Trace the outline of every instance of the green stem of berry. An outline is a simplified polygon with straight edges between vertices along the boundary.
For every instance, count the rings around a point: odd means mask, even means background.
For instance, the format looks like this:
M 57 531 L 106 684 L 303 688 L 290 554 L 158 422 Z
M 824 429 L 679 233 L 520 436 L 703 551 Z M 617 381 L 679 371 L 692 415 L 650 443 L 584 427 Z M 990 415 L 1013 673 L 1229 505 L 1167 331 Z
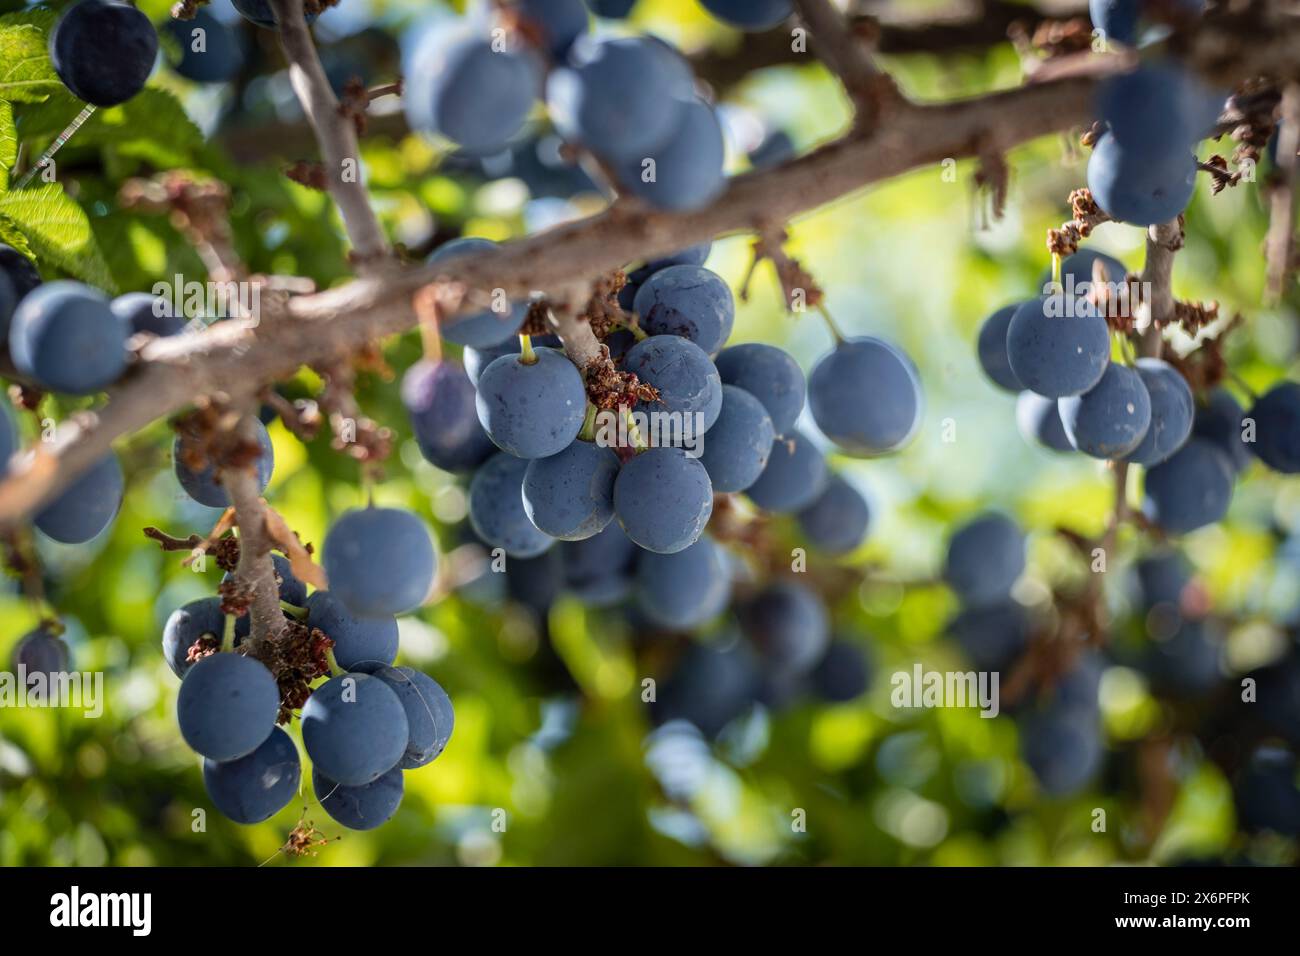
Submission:
M 1138 355 L 1131 338 L 1127 335 L 1121 334 L 1120 339 L 1121 350 L 1125 364 L 1131 367 L 1135 366 L 1137 361 Z
M 427 361 L 436 364 L 442 362 L 442 345 L 440 331 L 436 318 L 436 312 L 431 312 L 429 316 L 421 315 L 419 326 L 424 356 Z
M 305 620 L 309 613 L 307 608 L 295 605 L 281 599 L 280 604 L 281 609 L 287 614 L 299 621 Z
M 822 316 L 832 336 L 836 347 L 845 343 L 846 339 L 824 304 L 820 304 L 816 307 Z
M 595 405 L 588 402 L 585 416 L 583 424 L 578 436 L 579 439 L 586 442 L 594 442 L 596 435 L 596 419 L 598 411 Z
M 228 614 L 224 616 L 224 625 L 221 643 L 221 652 L 229 652 L 234 650 L 236 617 Z
M 530 335 L 523 334 L 519 336 L 521 349 L 521 362 L 526 365 L 531 365 L 537 362 L 538 358 L 533 348 Z
M 648 450 L 648 445 L 641 436 L 631 409 L 622 405 L 621 410 L 624 415 L 627 425 L 628 435 L 633 447 L 639 452 Z
M 1052 283 L 1060 288 L 1061 285 L 1061 278 L 1062 260 L 1059 253 L 1052 253 L 1052 265 L 1051 269 Z
M 610 323 L 617 327 L 625 330 L 632 334 L 635 340 L 639 342 L 649 337 L 648 333 L 641 329 L 637 320 L 633 317 L 626 321 L 618 321 Z
M 1128 351 L 1125 345 L 1125 338 L 1123 334 L 1114 330 L 1110 330 L 1110 336 L 1112 356 L 1117 352 L 1121 363 L 1128 364 Z
M 339 665 L 336 658 L 332 647 L 326 649 L 325 654 L 326 660 L 332 677 L 342 676 L 348 672 Z

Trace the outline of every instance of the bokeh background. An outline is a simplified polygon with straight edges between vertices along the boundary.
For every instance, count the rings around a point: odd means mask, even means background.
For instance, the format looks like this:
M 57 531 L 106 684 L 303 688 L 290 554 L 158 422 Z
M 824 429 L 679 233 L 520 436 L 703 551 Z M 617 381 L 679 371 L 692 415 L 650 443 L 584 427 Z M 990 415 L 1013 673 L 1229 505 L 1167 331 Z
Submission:
M 429 768 L 406 775 L 406 799 L 394 821 L 372 833 L 343 832 L 309 793 L 265 824 L 241 828 L 209 810 L 205 833 L 191 830 L 192 810 L 209 807 L 195 755 L 181 742 L 174 715 L 177 684 L 158 651 L 162 623 L 177 605 L 214 592 L 220 572 L 194 573 L 142 537 L 146 524 L 180 535 L 208 529 L 217 515 L 184 497 L 170 469 L 166 422 L 120 443 L 129 489 L 119 520 L 99 541 L 75 548 L 39 541 L 50 603 L 64 619 L 76 669 L 104 671 L 108 709 L 99 721 L 69 711 L 0 709 L 0 865 L 741 864 L 939 865 L 1296 862 L 1296 843 L 1239 826 L 1231 775 L 1249 745 L 1233 724 L 1239 678 L 1294 655 L 1300 579 L 1300 484 L 1255 467 L 1238 483 L 1229 518 L 1183 542 L 1222 632 L 1222 687 L 1197 701 L 1158 698 L 1136 660 L 1147 636 L 1133 590 L 1132 561 L 1146 546 L 1126 529 L 1107 577 L 1106 600 L 1117 626 L 1100 697 L 1108 760 L 1090 788 L 1064 799 L 1045 796 L 1019 755 L 1017 723 L 964 710 L 905 711 L 889 705 L 889 675 L 900 669 L 967 669 L 959 648 L 944 634 L 957 602 L 935 579 L 952 526 L 986 506 L 1013 513 L 1031 533 L 1030 567 L 1016 595 L 1031 604 L 1088 573 L 1055 525 L 1098 534 L 1111 506 L 1110 479 L 1099 463 L 1030 446 L 1016 430 L 1013 400 L 981 375 L 973 344 L 979 324 L 992 309 L 1032 294 L 1048 261 L 1044 232 L 1068 217 L 1067 194 L 1083 184 L 1084 152 L 1063 135 L 1015 149 L 1006 215 L 995 221 L 973 183 L 974 163 L 921 169 L 806 216 L 792 225 L 790 249 L 825 287 L 827 307 L 846 333 L 878 335 L 900 344 L 919 365 L 928 405 L 918 440 L 895 457 L 862 463 L 831 454 L 834 466 L 870 497 L 873 524 L 867 546 L 841 562 L 813 555 L 813 571 L 833 563 L 835 632 L 867 649 L 873 674 L 870 691 L 850 703 L 827 705 L 805 696 L 773 708 L 757 704 L 712 742 L 683 727 L 655 728 L 640 693 L 643 677 L 663 678 L 689 640 L 727 640 L 730 622 L 695 637 L 648 635 L 621 609 L 595 610 L 530 578 L 488 574 L 402 621 L 402 660 L 435 676 L 456 703 L 456 731 L 448 750 Z M 96 117 L 62 153 L 60 179 L 89 218 L 85 241 L 118 291 L 143 290 L 171 274 L 203 275 L 193 251 L 164 218 L 122 214 L 113 199 L 124 179 L 176 167 L 223 179 L 232 187 L 237 248 L 253 270 L 310 276 L 323 286 L 347 277 L 341 230 L 327 198 L 281 176 L 284 162 L 314 156 L 271 34 L 238 21 L 226 0 L 211 6 L 241 34 L 246 60 L 235 82 L 219 87 L 193 85 L 161 63 L 148 98 Z M 377 117 L 362 150 L 380 219 L 415 255 L 458 233 L 508 240 L 601 207 L 599 195 L 484 173 L 484 165 L 403 133 L 394 118 Z M 1187 243 L 1175 266 L 1175 293 L 1246 316 L 1227 353 L 1246 386 L 1261 390 L 1298 369 L 1295 300 L 1264 307 L 1263 192 L 1250 183 L 1213 198 L 1203 181 L 1187 214 Z M 835 79 L 814 63 L 765 70 L 714 94 L 726 106 L 735 172 L 764 129 L 786 131 L 801 152 L 843 131 L 849 111 Z M 415 334 L 384 344 L 392 372 L 361 375 L 361 407 L 399 435 L 375 500 L 413 509 L 429 521 L 445 555 L 464 545 L 465 484 L 423 462 L 408 431 L 394 378 L 420 354 Z M 315 27 L 330 73 L 386 83 L 397 73 L 397 43 L 453 7 L 424 0 L 345 0 Z M 363 502 L 356 464 L 330 448 L 327 434 L 306 446 L 273 422 L 276 466 L 268 497 L 305 539 L 319 543 L 332 517 Z M 982 54 L 885 60 L 910 96 L 941 100 L 1019 84 L 1020 61 L 1008 43 Z M 807 369 L 831 344 L 817 314 L 787 315 L 770 265 L 759 267 L 731 341 L 765 341 L 787 348 Z M 740 39 L 687 0 L 641 0 L 631 21 L 691 50 L 732 48 Z M 1 659 L 39 617 L 11 579 L 0 594 Z M 718 240 L 707 264 L 738 289 L 751 260 L 748 238 Z M 1141 269 L 1142 231 L 1108 224 L 1089 243 Z M 341 839 L 295 861 L 276 852 L 300 818 Z M 57 97 L 19 132 L 39 147 L 78 109 Z M 783 549 L 799 544 L 796 526 L 778 519 L 772 531 Z M 290 397 L 310 393 L 317 384 L 307 371 L 282 387 Z M 77 402 L 48 398 L 46 415 L 63 417 Z M 141 7 L 162 23 L 167 0 L 142 0 Z M 1230 714 L 1207 732 L 1200 719 L 1218 707 Z M 1106 832 L 1092 829 L 1094 807 L 1107 811 Z M 1153 752 L 1163 764 L 1156 776 L 1143 769 Z

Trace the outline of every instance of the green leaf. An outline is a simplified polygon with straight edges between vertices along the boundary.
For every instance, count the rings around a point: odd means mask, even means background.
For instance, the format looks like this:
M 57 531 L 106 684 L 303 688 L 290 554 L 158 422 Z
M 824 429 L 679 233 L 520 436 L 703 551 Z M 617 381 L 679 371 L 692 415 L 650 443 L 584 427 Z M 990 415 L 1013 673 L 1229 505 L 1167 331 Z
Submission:
M 156 26 L 171 19 L 171 10 L 175 4 L 175 0 L 138 0 L 135 4 Z
M 100 249 L 111 273 L 120 289 L 148 289 L 160 276 L 170 276 L 176 273 L 203 275 L 206 269 L 190 244 L 170 225 L 166 217 L 132 217 L 123 215 L 93 216 L 90 222 Z
M 0 16 L 0 30 L 9 27 L 26 25 L 35 27 L 48 36 L 59 17 L 59 12 L 48 7 L 38 6 L 29 9 L 6 13 Z
M 18 141 L 14 120 L 12 103 L 0 99 L 0 191 L 8 190 L 10 171 L 17 159 Z
M 10 14 L 0 17 L 0 99 L 19 102 L 38 102 L 53 93 L 62 90 L 63 86 L 53 68 L 49 57 L 47 36 L 56 16 L 53 11 L 40 9 Z
M 104 142 L 113 144 L 122 152 L 148 160 L 160 166 L 183 166 L 204 143 L 203 134 L 190 118 L 174 94 L 162 88 L 148 87 L 120 106 L 99 111 L 91 121 L 97 123 L 91 136 L 102 136 Z
M 130 100 L 116 107 L 97 110 L 72 136 L 64 148 L 68 151 L 110 146 L 127 155 L 163 167 L 187 165 L 193 154 L 203 143 L 203 136 L 173 94 L 161 88 L 150 87 L 143 90 Z M 23 139 L 35 148 L 47 146 L 78 114 L 85 105 L 65 91 L 50 96 L 44 103 L 22 109 L 18 117 Z
M 35 255 L 32 251 L 29 243 L 14 221 L 0 213 L 0 241 L 12 247 L 30 259 L 35 259 Z
M 181 61 L 184 50 L 180 41 L 175 34 L 167 30 L 158 30 L 159 47 L 164 63 L 173 67 Z
M 0 215 L 9 218 L 26 238 L 34 257 L 41 263 L 52 265 L 80 279 L 110 292 L 115 292 L 116 288 L 93 233 L 86 212 L 56 184 L 44 184 L 38 187 L 0 194 Z

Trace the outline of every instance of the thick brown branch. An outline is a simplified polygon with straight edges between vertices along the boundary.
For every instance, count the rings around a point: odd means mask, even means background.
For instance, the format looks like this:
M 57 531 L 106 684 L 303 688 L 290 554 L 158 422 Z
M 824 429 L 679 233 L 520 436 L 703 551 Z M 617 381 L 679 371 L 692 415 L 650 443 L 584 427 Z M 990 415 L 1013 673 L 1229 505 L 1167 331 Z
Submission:
M 1090 113 L 1094 78 L 1072 78 L 939 105 L 910 107 L 899 112 L 887 126 L 867 135 L 853 134 L 832 142 L 780 168 L 737 176 L 715 205 L 691 212 L 660 212 L 632 200 L 619 201 L 602 213 L 490 251 L 412 270 L 380 280 L 365 279 L 290 303 L 290 312 L 302 318 L 327 319 L 374 307 L 440 277 L 478 288 L 501 288 L 510 296 L 585 280 L 637 260 L 665 255 L 692 243 L 734 231 L 750 232 L 763 222 L 788 221 L 870 184 L 946 159 L 975 155 L 981 149 L 1006 149 L 1041 135 L 1079 124 Z
M 280 41 L 289 65 L 290 81 L 316 134 L 326 172 L 328 187 L 343 220 L 359 268 L 362 272 L 387 255 L 388 247 L 361 178 L 360 152 L 354 124 L 342 113 L 322 66 L 304 17 L 302 0 L 269 0 L 280 27 Z
M 60 424 L 52 441 L 39 443 L 31 461 L 11 468 L 11 477 L 0 484 L 0 514 L 11 518 L 32 512 L 64 488 L 70 480 L 111 452 L 112 442 L 119 436 L 135 432 L 187 405 L 195 396 L 216 393 L 228 384 L 239 383 L 238 377 L 222 383 L 218 366 L 203 363 L 205 353 L 223 354 L 240 337 L 230 334 L 241 331 L 231 323 L 221 323 L 209 332 L 180 336 L 193 351 L 175 364 L 147 362 L 108 392 L 108 402 L 100 409 L 79 411 Z
M 737 177 L 725 195 L 709 208 L 687 213 L 656 212 L 634 202 L 618 203 L 602 213 L 481 254 L 469 255 L 383 277 L 364 277 L 342 287 L 291 300 L 289 311 L 255 330 L 245 323 L 221 322 L 207 330 L 153 341 L 142 354 L 142 366 L 110 391 L 107 406 L 77 423 L 64 424 L 55 443 L 41 447 L 56 459 L 38 481 L 23 481 L 27 469 L 16 467 L 0 486 L 0 526 L 28 514 L 110 450 L 111 442 L 191 403 L 197 396 L 221 393 L 231 402 L 247 398 L 267 383 L 291 375 L 300 367 L 351 353 L 369 341 L 413 327 L 418 322 L 410 301 L 417 290 L 440 278 L 475 288 L 502 288 L 511 296 L 587 280 L 637 260 L 670 254 L 683 246 L 731 232 L 753 230 L 760 221 L 787 221 L 869 184 L 950 157 L 970 156 L 989 142 L 1001 149 L 1081 123 L 1090 115 L 1093 80 L 1075 78 L 1022 88 L 946 105 L 908 108 L 870 136 L 853 135 L 833 142 L 785 166 Z
M 255 329 L 247 323 L 223 322 L 205 331 L 153 341 L 143 350 L 141 366 L 111 391 L 109 404 L 78 425 L 65 426 L 52 447 L 44 446 L 37 465 L 17 466 L 0 486 L 0 527 L 18 520 L 65 487 L 72 478 L 108 452 L 112 441 L 205 396 L 221 394 L 231 401 L 252 396 L 267 383 L 292 375 L 299 367 L 350 354 L 376 339 L 412 328 L 418 323 L 411 301 L 417 290 L 439 280 L 472 288 L 500 288 L 511 297 L 583 285 L 632 261 L 666 255 L 688 245 L 729 233 L 754 231 L 765 222 L 785 222 L 876 182 L 947 159 L 974 156 L 988 150 L 1003 151 L 1034 138 L 1091 122 L 1096 75 L 1062 78 L 947 104 L 905 106 L 886 124 L 866 134 L 850 134 L 778 168 L 735 177 L 726 193 L 708 209 L 677 213 L 656 211 L 634 201 L 619 201 L 604 212 L 480 254 L 359 279 L 345 286 L 290 300 L 285 313 Z M 1270 71 L 1286 76 L 1300 59 L 1300 20 L 1281 18 L 1246 44 L 1226 45 L 1214 31 L 1206 29 L 1183 41 L 1184 56 L 1225 83 Z M 1115 69 L 1119 57 L 1099 57 L 1095 70 Z M 1260 15 L 1253 9 L 1242 17 L 1254 24 Z
M 1149 227 L 1146 240 L 1146 260 L 1140 277 L 1141 303 L 1138 310 L 1136 328 L 1140 336 L 1141 350 L 1144 355 L 1158 357 L 1161 350 L 1161 330 L 1174 318 L 1175 304 L 1172 287 L 1172 274 L 1175 255 L 1183 246 L 1184 229 L 1181 218 Z
M 221 482 L 233 502 L 240 539 L 240 552 L 235 578 L 240 591 L 250 599 L 251 634 L 247 646 L 250 653 L 256 655 L 262 641 L 279 639 L 285 627 L 285 618 L 279 603 L 279 591 L 270 554 L 272 543 L 266 531 L 266 506 L 260 495 L 257 479 L 249 468 L 231 468 L 221 470 Z M 247 415 L 238 426 L 246 432 L 250 441 L 257 442 L 252 429 L 253 418 Z
M 781 168 L 741 176 L 712 208 L 689 213 L 655 213 L 639 206 L 617 204 L 599 215 L 494 250 L 383 278 L 362 278 L 346 286 L 291 301 L 289 314 L 254 330 L 224 322 L 208 331 L 153 342 L 153 360 L 144 371 L 150 387 L 129 380 L 119 386 L 93 427 L 65 435 L 53 450 L 59 457 L 57 472 L 41 483 L 23 482 L 20 469 L 0 486 L 0 524 L 29 512 L 108 450 L 110 440 L 184 406 L 196 396 L 220 389 L 236 400 L 267 381 L 290 375 L 299 367 L 346 353 L 373 339 L 412 327 L 417 322 L 408 297 L 441 274 L 475 287 L 503 287 L 508 295 L 521 295 L 599 274 L 638 259 L 668 254 L 682 246 L 729 232 L 752 229 L 759 220 L 785 221 L 869 184 L 945 158 L 971 155 L 991 140 L 1002 148 L 1081 123 L 1090 113 L 1092 81 L 1072 79 L 999 93 L 968 102 L 909 109 L 872 136 L 840 139 Z M 329 321 L 328 335 L 316 324 Z
M 568 355 L 581 370 L 601 357 L 601 346 L 592 329 L 590 323 L 573 308 L 564 308 L 550 310 L 550 320 Z

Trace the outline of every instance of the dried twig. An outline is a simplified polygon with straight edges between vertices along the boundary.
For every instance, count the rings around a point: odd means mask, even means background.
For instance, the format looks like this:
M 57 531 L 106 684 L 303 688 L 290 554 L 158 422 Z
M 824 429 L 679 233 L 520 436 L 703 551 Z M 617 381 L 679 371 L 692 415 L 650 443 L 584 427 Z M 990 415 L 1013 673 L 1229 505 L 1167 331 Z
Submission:
M 289 64 L 290 81 L 316 134 L 326 173 L 328 188 L 339 210 L 353 248 L 353 257 L 362 272 L 373 271 L 388 254 L 388 246 L 361 177 L 359 148 L 355 126 L 343 112 L 326 76 L 304 18 L 302 0 L 269 0 L 279 26 L 281 45 Z

